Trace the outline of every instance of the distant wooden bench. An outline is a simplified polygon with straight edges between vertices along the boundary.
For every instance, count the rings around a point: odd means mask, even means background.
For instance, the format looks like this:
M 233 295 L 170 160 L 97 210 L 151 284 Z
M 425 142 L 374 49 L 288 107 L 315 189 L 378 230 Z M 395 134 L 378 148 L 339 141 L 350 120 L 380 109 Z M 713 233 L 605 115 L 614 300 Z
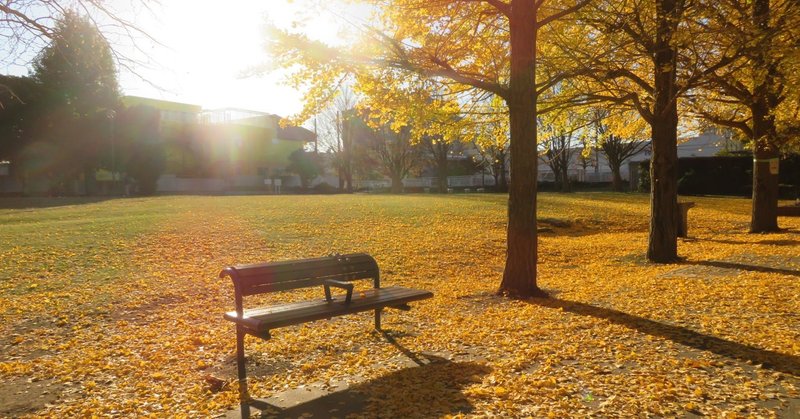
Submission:
M 272 329 L 366 311 L 374 310 L 375 330 L 381 330 L 381 312 L 384 308 L 409 309 L 408 303 L 433 297 L 432 292 L 400 287 L 381 287 L 379 269 L 376 261 L 370 255 L 359 253 L 301 260 L 230 266 L 221 271 L 220 277 L 229 277 L 233 280 L 235 295 L 235 310 L 224 314 L 224 318 L 236 324 L 238 378 L 240 389 L 240 401 L 242 417 L 249 417 L 249 406 L 250 398 L 247 390 L 244 345 L 245 334 L 268 340 Z M 243 304 L 244 297 L 275 292 L 321 286 L 326 298 L 249 309 L 245 310 Z M 354 285 L 350 280 L 373 279 L 373 288 L 354 293 Z M 330 287 L 345 289 L 346 295 L 332 295 Z
M 796 217 L 800 217 L 800 205 L 791 205 L 787 206 L 777 206 L 777 216 Z

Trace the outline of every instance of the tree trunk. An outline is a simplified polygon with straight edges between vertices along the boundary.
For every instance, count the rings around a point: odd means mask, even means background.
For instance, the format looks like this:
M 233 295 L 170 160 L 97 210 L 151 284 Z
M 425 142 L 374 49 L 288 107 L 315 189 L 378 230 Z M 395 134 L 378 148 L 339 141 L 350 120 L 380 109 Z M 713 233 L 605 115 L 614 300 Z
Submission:
M 566 193 L 570 192 L 571 190 L 567 164 L 564 164 L 561 169 L 561 192 Z
M 772 141 L 777 135 L 775 123 L 774 110 L 777 105 L 777 99 L 774 89 L 774 82 L 777 70 L 774 64 L 766 56 L 769 45 L 762 45 L 761 52 L 756 55 L 753 65 L 756 71 L 765 71 L 766 73 L 762 80 L 754 89 L 755 102 L 750 106 L 753 119 L 752 130 L 753 153 L 754 157 L 753 170 L 753 183 L 751 220 L 750 233 L 778 232 L 777 211 L 779 189 L 779 176 L 777 170 L 773 173 L 770 169 L 771 164 L 777 169 L 779 162 L 779 153 Z M 763 34 L 769 32 L 769 0 L 756 0 L 753 4 L 753 20 Z M 770 43 L 765 37 L 765 42 Z
M 442 147 L 441 145 L 437 145 L 440 147 L 439 154 L 435 156 L 436 160 L 437 179 L 439 192 L 444 194 L 448 192 L 448 168 L 447 151 L 449 147 Z M 434 147 L 437 147 L 435 144 Z
M 621 175 L 621 170 L 619 164 L 610 164 L 612 173 L 612 187 L 613 191 L 618 192 L 623 192 L 623 181 Z
M 340 192 L 344 192 L 345 188 L 345 179 L 343 170 L 340 168 L 336 171 L 338 171 L 338 188 Z
M 510 27 L 511 60 L 510 77 L 510 91 L 506 99 L 509 110 L 511 143 L 510 148 L 511 172 L 513 179 L 510 188 L 508 209 L 507 256 L 503 278 L 498 293 L 514 297 L 546 296 L 537 286 L 537 237 L 536 222 L 537 158 L 536 103 L 535 99 L 536 21 L 535 0 L 512 0 L 509 19 Z
M 402 180 L 401 176 L 400 176 L 396 174 L 392 174 L 391 177 L 391 193 L 398 194 L 404 193 L 403 192 L 403 187 Z
M 677 201 L 677 129 L 678 123 L 676 77 L 676 48 L 670 44 L 673 21 L 677 19 L 676 0 L 656 0 L 658 21 L 654 59 L 655 77 L 655 97 L 652 120 L 650 122 L 652 134 L 652 152 L 650 173 L 651 179 L 651 212 L 647 259 L 652 262 L 669 263 L 678 260 L 677 249 L 677 225 L 679 215 Z
M 508 190 L 508 182 L 506 172 L 506 160 L 505 157 L 502 161 L 502 165 L 500 168 L 500 191 L 503 192 L 507 192 Z
M 750 233 L 778 232 L 779 228 L 777 221 L 777 212 L 779 189 L 779 177 L 777 173 L 773 174 L 770 169 L 771 164 L 778 165 L 779 154 L 773 147 L 756 145 L 754 149 L 752 206 Z
M 353 179 L 352 170 L 348 170 L 345 172 L 346 184 L 346 189 L 347 193 L 352 193 L 354 188 L 353 183 Z

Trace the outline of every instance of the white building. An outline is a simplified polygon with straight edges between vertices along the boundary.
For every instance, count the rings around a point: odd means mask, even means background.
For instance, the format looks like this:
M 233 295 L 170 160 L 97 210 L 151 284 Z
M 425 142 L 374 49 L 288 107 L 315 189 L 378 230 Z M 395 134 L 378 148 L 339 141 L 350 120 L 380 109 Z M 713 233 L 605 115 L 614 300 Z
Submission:
M 677 146 L 679 158 L 692 157 L 709 157 L 717 155 L 721 152 L 742 150 L 741 142 L 732 139 L 730 135 L 723 131 L 709 130 L 697 136 L 680 138 Z M 603 151 L 592 150 L 587 160 L 587 164 L 585 168 L 580 149 L 573 149 L 568 172 L 571 180 L 582 182 L 610 182 L 612 178 L 612 173 Z M 645 147 L 645 149 L 625 160 L 621 166 L 621 175 L 624 182 L 630 182 L 630 163 L 650 160 L 651 154 L 650 147 Z M 539 181 L 554 181 L 555 177 L 552 171 L 541 156 L 539 162 Z

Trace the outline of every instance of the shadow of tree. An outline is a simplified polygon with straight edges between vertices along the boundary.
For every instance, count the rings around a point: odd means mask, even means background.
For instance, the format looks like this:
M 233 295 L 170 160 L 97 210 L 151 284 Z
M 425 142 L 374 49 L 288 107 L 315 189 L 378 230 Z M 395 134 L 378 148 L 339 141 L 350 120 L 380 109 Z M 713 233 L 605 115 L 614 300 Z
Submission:
M 701 241 L 718 243 L 725 244 L 741 245 L 743 244 L 747 245 L 754 244 L 764 245 L 783 246 L 794 246 L 800 244 L 800 241 L 796 240 L 786 239 L 788 240 L 777 240 L 769 239 L 756 241 L 755 243 L 750 241 L 740 240 L 719 239 L 715 238 L 702 238 L 698 239 L 693 239 L 693 241 Z
M 764 368 L 789 374 L 800 375 L 800 357 L 781 353 L 752 346 L 696 332 L 684 327 L 671 325 L 632 315 L 613 309 L 599 307 L 579 302 L 549 298 L 550 299 L 532 299 L 528 301 L 539 306 L 557 309 L 583 316 L 589 316 L 606 320 L 638 331 L 653 336 L 664 338 L 689 347 L 710 352 L 737 360 L 759 364 Z
M 482 377 L 492 371 L 488 366 L 473 362 L 452 362 L 438 356 L 417 354 L 402 346 L 389 334 L 383 333 L 387 340 L 418 366 L 392 372 L 377 378 L 351 386 L 347 389 L 326 395 L 288 408 L 282 409 L 263 400 L 252 400 L 250 405 L 262 411 L 260 417 L 277 418 L 327 418 L 332 416 L 343 417 L 350 415 L 373 417 L 389 417 L 418 418 L 437 417 L 473 412 L 474 408 L 462 391 L 465 387 L 482 381 Z
M 0 197 L 0 209 L 37 209 L 76 205 L 81 205 L 98 203 L 114 199 L 121 199 L 118 197 Z
M 683 264 L 715 267 L 720 268 L 769 273 L 775 273 L 793 276 L 800 276 L 800 271 L 756 265 L 752 265 L 740 263 L 719 261 L 684 261 Z

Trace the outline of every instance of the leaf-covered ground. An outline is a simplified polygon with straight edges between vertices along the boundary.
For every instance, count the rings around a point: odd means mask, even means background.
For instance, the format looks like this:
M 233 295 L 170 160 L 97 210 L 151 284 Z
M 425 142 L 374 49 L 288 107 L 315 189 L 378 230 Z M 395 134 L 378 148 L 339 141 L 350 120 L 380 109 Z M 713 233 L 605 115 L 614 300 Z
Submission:
M 348 382 L 360 401 L 360 415 L 389 417 L 465 415 L 496 416 L 795 416 L 800 415 L 800 218 L 781 218 L 784 233 L 767 235 L 747 235 L 748 199 L 692 198 L 699 205 L 690 211 L 689 239 L 679 241 L 682 264 L 656 265 L 645 263 L 648 205 L 647 196 L 599 194 L 541 195 L 540 218 L 551 231 L 540 235 L 540 283 L 554 297 L 546 300 L 514 301 L 494 296 L 504 262 L 506 198 L 500 195 L 392 196 L 171 197 L 99 201 L 39 200 L 0 200 L 0 247 L 0 416 L 172 416 L 203 417 L 221 414 L 237 406 L 233 328 L 221 315 L 232 307 L 232 285 L 216 276 L 228 264 L 318 256 L 332 253 L 369 252 L 382 267 L 383 283 L 432 290 L 436 297 L 416 304 L 410 312 L 388 311 L 383 320 L 389 337 L 373 333 L 370 314 L 361 314 L 276 330 L 271 341 L 247 340 L 251 393 L 260 398 L 313 383 Z M 270 297 L 272 302 L 321 297 L 322 289 Z M 420 367 L 409 367 L 408 358 L 425 360 Z

